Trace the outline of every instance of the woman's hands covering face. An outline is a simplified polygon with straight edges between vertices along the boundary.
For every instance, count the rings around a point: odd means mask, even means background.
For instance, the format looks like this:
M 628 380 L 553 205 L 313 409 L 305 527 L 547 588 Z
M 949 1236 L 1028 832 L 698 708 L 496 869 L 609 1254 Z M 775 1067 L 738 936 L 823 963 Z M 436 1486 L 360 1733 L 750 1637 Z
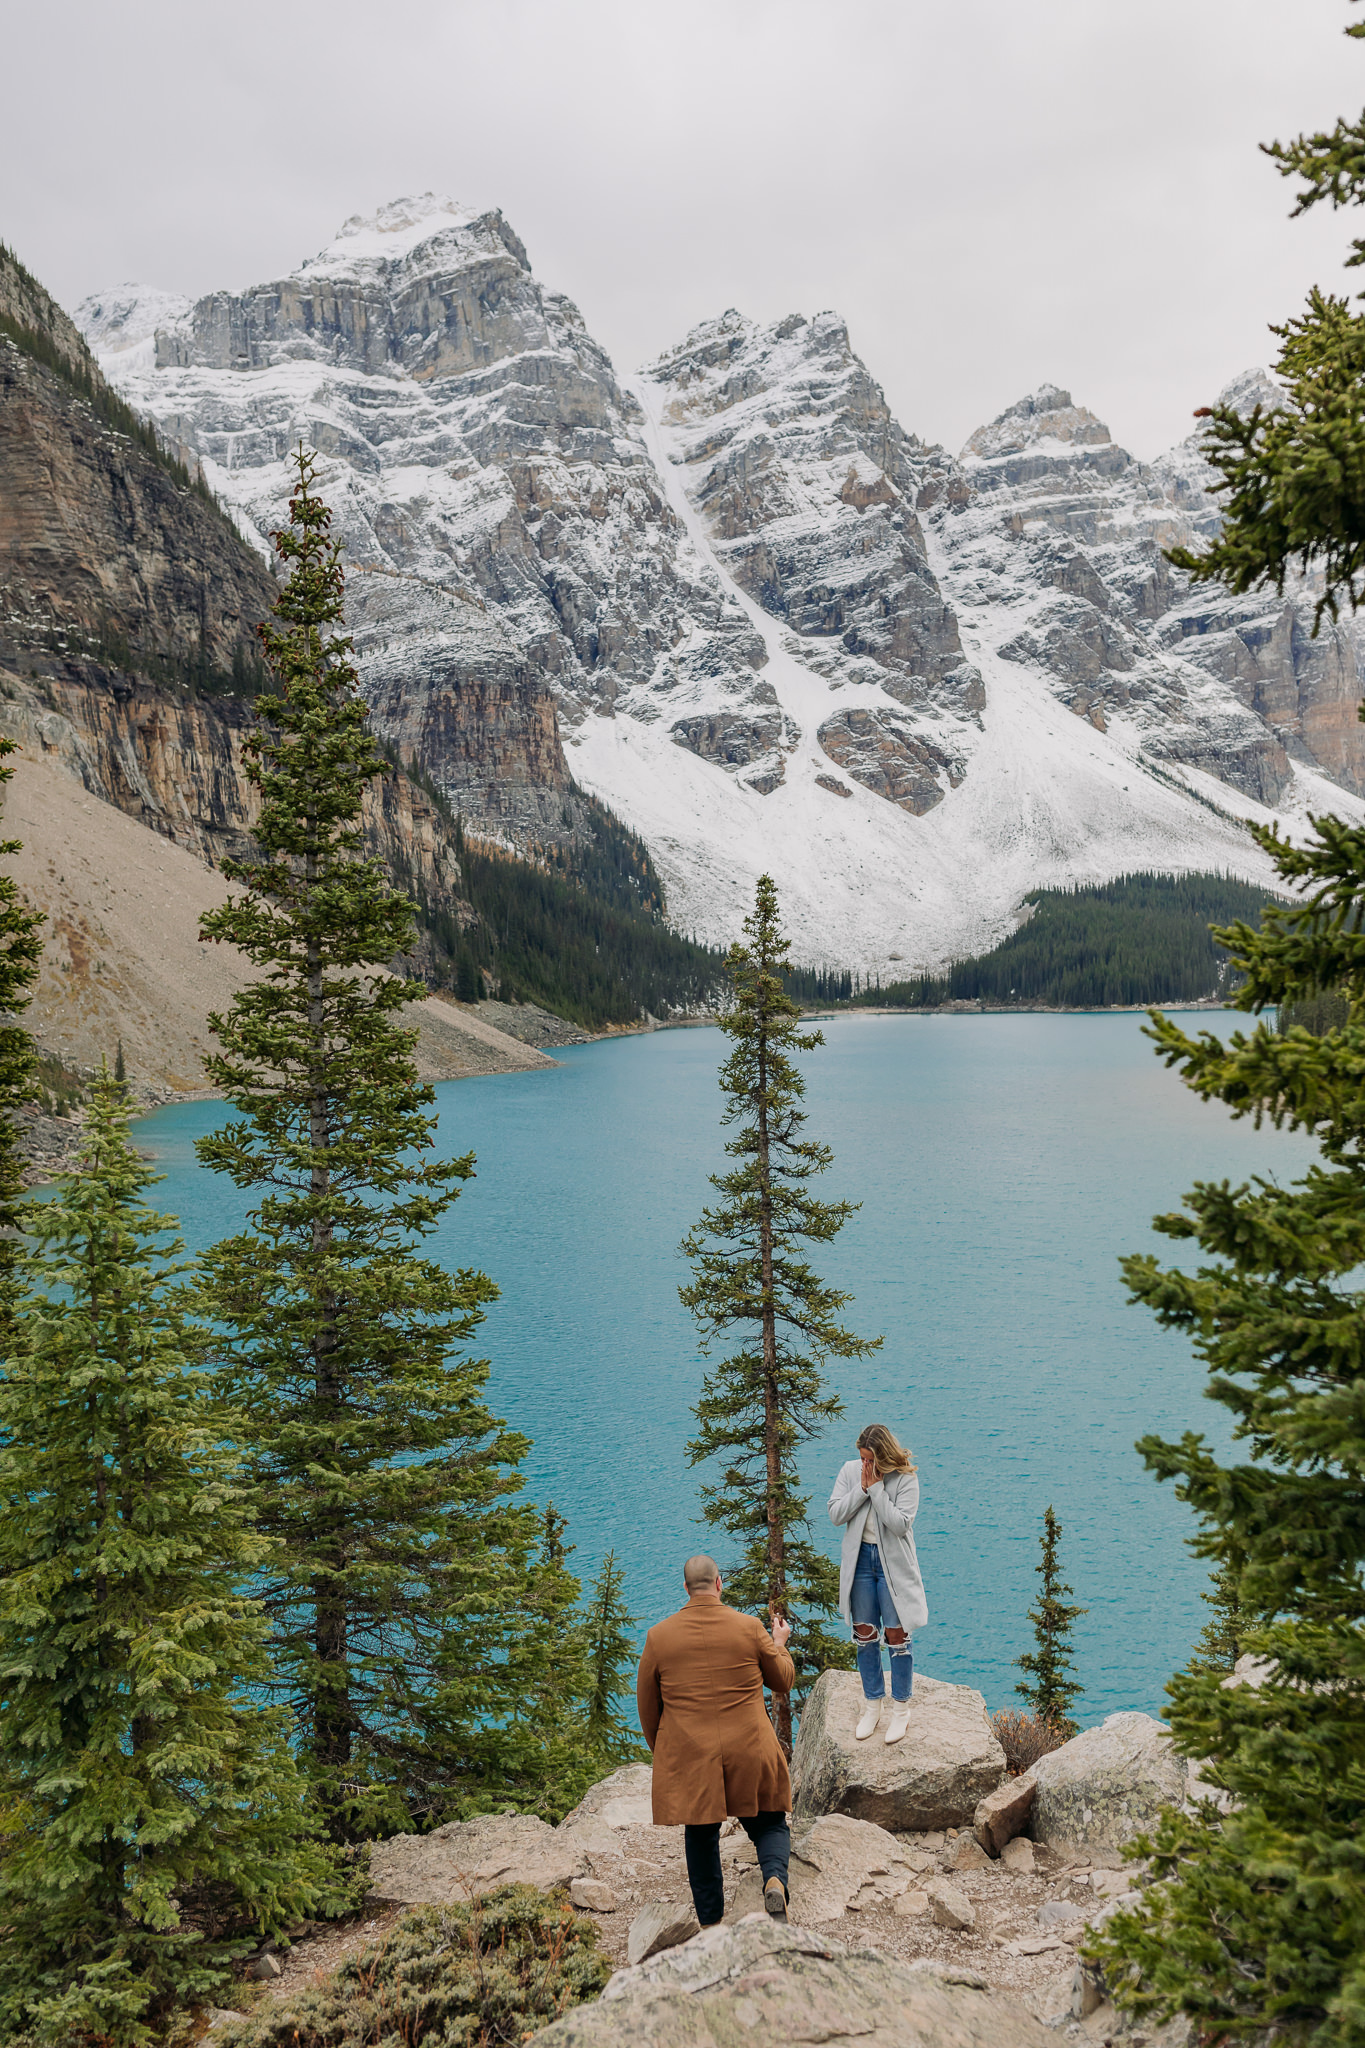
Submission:
M 866 1449 L 862 1449 L 860 1453 L 861 1459 L 861 1483 L 864 1491 L 869 1490 L 872 1485 L 880 1476 L 872 1453 Z

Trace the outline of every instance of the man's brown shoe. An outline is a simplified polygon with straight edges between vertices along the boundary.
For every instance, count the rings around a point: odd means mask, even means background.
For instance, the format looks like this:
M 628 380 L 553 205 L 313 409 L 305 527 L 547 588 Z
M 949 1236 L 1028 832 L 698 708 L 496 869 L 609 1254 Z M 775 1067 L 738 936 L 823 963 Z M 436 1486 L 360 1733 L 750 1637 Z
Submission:
M 764 1889 L 764 1903 L 768 1915 L 779 1922 L 787 1922 L 788 1893 L 780 1878 L 773 1876 L 767 1880 Z

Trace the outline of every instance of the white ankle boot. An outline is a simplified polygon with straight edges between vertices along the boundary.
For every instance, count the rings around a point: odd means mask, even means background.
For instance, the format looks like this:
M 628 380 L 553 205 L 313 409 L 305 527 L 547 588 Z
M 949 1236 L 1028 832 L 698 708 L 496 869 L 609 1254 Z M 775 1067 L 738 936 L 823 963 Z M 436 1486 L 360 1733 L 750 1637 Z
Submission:
M 901 1740 L 906 1734 L 911 1716 L 911 1702 L 893 1702 L 891 1715 L 884 1738 L 886 1744 L 893 1744 Z
M 877 1727 L 883 1701 L 879 1698 L 865 1701 L 863 1713 L 855 1729 L 855 1738 L 860 1741 L 869 1738 Z

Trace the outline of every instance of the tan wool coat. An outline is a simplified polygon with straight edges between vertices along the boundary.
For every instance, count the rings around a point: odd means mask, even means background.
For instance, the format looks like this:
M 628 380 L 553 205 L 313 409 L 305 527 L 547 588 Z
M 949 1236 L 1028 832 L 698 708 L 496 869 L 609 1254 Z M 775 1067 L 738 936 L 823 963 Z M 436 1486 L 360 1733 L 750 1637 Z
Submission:
M 788 1810 L 792 1802 L 788 1769 L 764 1706 L 763 1687 L 787 1693 L 795 1683 L 794 1663 L 757 1619 L 725 1606 L 718 1598 L 695 1599 L 649 1631 L 637 1676 L 637 1701 L 641 1725 L 653 1754 L 652 1812 L 655 1825 L 701 1824 Z

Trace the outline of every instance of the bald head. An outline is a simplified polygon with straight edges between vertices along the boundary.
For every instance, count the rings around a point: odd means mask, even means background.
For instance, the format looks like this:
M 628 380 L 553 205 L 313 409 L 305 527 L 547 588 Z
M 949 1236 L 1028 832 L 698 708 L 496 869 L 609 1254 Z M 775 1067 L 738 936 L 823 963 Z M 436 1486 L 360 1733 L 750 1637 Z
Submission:
M 713 1592 L 718 1591 L 719 1569 L 714 1559 L 704 1554 L 699 1554 L 688 1559 L 683 1567 L 684 1585 L 689 1595 L 699 1592 Z

